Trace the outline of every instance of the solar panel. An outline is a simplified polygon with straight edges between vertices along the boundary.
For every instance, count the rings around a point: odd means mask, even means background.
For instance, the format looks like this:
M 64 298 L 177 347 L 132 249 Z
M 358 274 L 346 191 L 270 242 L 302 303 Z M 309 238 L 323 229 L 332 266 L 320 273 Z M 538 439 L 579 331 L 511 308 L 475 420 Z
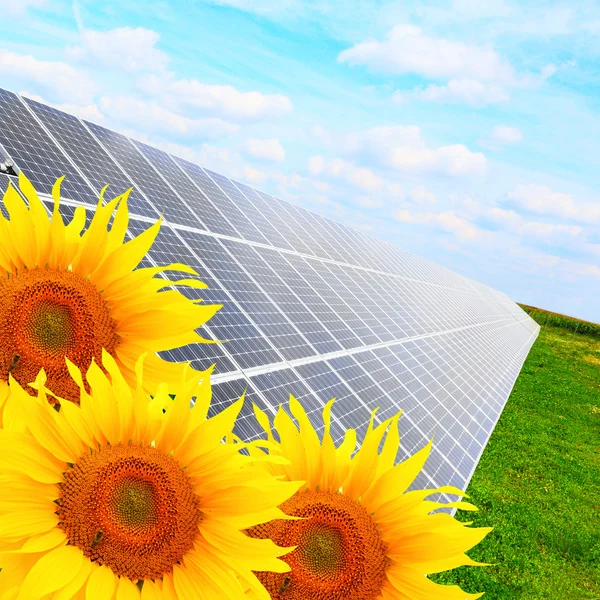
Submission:
M 181 291 L 195 300 L 224 306 L 199 332 L 219 344 L 197 344 L 163 353 L 166 360 L 191 361 L 199 369 L 215 363 L 212 414 L 231 404 L 246 390 L 247 398 L 235 431 L 246 440 L 262 435 L 251 408 L 251 401 L 272 414 L 291 392 L 302 401 L 312 422 L 322 431 L 321 412 L 326 401 L 336 396 L 331 429 L 338 442 L 347 427 L 363 432 L 372 410 L 378 406 L 377 423 L 402 409 L 400 458 L 413 454 L 434 435 L 434 450 L 413 487 L 451 485 L 465 489 L 540 327 L 504 294 L 393 246 L 151 146 L 31 100 L 0 89 L 0 155 L 11 158 L 47 196 L 56 177 L 66 173 L 61 211 L 68 220 L 76 203 L 95 204 L 97 191 L 108 182 L 119 192 L 132 185 L 130 235 L 137 235 L 163 214 L 162 229 L 143 266 L 187 262 L 210 287 Z M 8 177 L 1 175 L 0 190 L 6 188 Z
M 39 192 L 50 194 L 56 179 L 63 175 L 68 175 L 67 180 L 63 182 L 62 189 L 64 196 L 95 204 L 97 194 L 42 126 L 36 117 L 16 94 L 0 89 L 0 143 L 4 156 L 12 159 L 19 169 L 24 170 Z

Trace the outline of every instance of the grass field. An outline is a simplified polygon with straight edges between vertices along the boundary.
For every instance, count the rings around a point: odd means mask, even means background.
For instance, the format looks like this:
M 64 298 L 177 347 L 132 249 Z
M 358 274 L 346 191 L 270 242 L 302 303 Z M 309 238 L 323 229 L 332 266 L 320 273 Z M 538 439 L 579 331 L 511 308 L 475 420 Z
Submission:
M 479 507 L 478 513 L 458 512 L 457 519 L 473 522 L 473 526 L 491 526 L 495 529 L 469 555 L 477 561 L 496 564 L 490 567 L 465 567 L 430 577 L 438 583 L 459 584 L 467 592 L 486 592 L 485 600 L 600 600 L 600 336 L 600 326 L 577 321 L 563 316 L 534 309 L 528 311 L 543 327 L 530 353 L 468 488 L 469 500 Z

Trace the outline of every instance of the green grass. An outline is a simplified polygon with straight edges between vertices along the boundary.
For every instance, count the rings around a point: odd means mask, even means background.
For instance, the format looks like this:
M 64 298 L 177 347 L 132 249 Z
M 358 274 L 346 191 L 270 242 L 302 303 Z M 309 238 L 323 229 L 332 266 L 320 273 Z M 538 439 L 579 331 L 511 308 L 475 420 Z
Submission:
M 550 324 L 554 317 L 563 317 L 550 313 L 549 324 L 543 328 L 528 357 L 511 395 L 468 488 L 469 500 L 480 508 L 478 513 L 457 512 L 457 520 L 473 522 L 473 526 L 491 526 L 495 529 L 469 553 L 474 560 L 496 564 L 490 567 L 464 567 L 430 577 L 438 583 L 458 584 L 467 592 L 486 592 L 485 598 L 491 600 L 600 600 L 600 340 L 595 332 L 581 335 L 582 328 L 567 327 L 565 321 Z M 543 324 L 547 316 L 537 309 L 536 319 Z
M 588 335 L 594 337 L 600 337 L 600 324 L 580 320 L 560 314 L 547 311 L 526 305 L 520 305 L 522 309 L 526 312 L 543 327 L 552 326 L 567 329 L 574 332 Z

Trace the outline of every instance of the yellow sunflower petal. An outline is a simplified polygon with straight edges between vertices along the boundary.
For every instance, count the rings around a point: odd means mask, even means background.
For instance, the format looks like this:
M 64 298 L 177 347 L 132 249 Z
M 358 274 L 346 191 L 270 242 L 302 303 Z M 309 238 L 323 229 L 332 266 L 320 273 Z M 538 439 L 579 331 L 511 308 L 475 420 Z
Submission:
M 145 581 L 141 591 L 141 600 L 163 600 L 163 598 L 172 598 L 172 596 L 167 596 L 166 594 L 162 594 L 162 590 L 158 587 L 156 583 L 150 580 Z
M 117 583 L 117 579 L 113 572 L 106 566 L 101 566 L 93 565 L 91 569 L 91 573 L 88 579 L 86 589 L 86 600 L 112 600 L 115 589 Z
M 81 403 L 63 402 L 58 412 L 48 403 L 43 375 L 36 380 L 35 396 L 30 396 L 14 381 L 9 391 L 30 418 L 31 426 L 26 432 L 0 430 L 0 524 L 0 580 L 10 592 L 27 577 L 24 597 L 58 600 L 123 600 L 158 597 L 162 600 L 182 600 L 177 590 L 192 590 L 195 596 L 221 600 L 223 592 L 235 598 L 246 596 L 238 578 L 252 581 L 252 571 L 285 571 L 289 568 L 279 557 L 290 551 L 267 540 L 254 540 L 244 530 L 266 520 L 288 518 L 278 507 L 304 483 L 281 481 L 262 468 L 266 461 L 285 462 L 282 457 L 263 455 L 260 460 L 240 453 L 245 443 L 222 443 L 230 436 L 243 399 L 211 419 L 207 418 L 210 379 L 184 370 L 174 391 L 164 382 L 157 387 L 154 397 L 144 391 L 145 366 L 143 357 L 135 362 L 136 389 L 130 389 L 115 358 L 105 351 L 102 364 L 93 361 L 84 377 L 74 363 L 66 362 Z M 69 572 L 43 577 L 66 551 L 73 556 L 62 561 Z M 205 399 L 192 408 L 192 395 Z M 21 561 L 11 568 L 12 556 Z M 143 580 L 142 591 L 133 582 Z M 151 556 L 144 552 L 151 543 Z
M 70 582 L 56 593 L 53 598 L 53 600 L 73 600 L 76 595 L 85 594 L 82 591 L 90 575 L 92 568 L 92 563 L 88 560 L 83 560 L 78 571 Z
M 129 579 L 125 577 L 121 577 L 118 581 L 117 589 L 116 594 L 116 600 L 140 600 L 140 592 L 136 585 L 129 580 Z
M 219 310 L 220 305 L 198 304 L 181 293 L 182 288 L 204 288 L 193 269 L 178 264 L 148 269 L 136 268 L 153 243 L 160 228 L 160 220 L 139 236 L 125 242 L 129 217 L 126 193 L 104 204 L 100 200 L 87 229 L 82 233 L 86 220 L 85 209 L 78 206 L 71 221 L 66 227 L 59 213 L 60 179 L 53 188 L 54 208 L 51 220 L 30 182 L 20 172 L 19 184 L 29 206 L 11 185 L 3 196 L 11 220 L 0 217 L 0 291 L 4 301 L 0 305 L 0 321 L 11 323 L 0 336 L 0 384 L 7 381 L 9 372 L 26 391 L 41 369 L 45 369 L 48 388 L 56 398 L 78 402 L 78 385 L 69 378 L 70 372 L 63 361 L 56 359 L 62 354 L 85 372 L 92 361 L 101 362 L 102 347 L 114 357 L 129 385 L 135 386 L 134 363 L 143 351 L 152 356 L 147 365 L 148 376 L 144 380 L 145 390 L 152 393 L 161 381 L 177 386 L 182 370 L 159 357 L 158 353 L 188 344 L 215 341 L 203 339 L 196 331 Z M 23 429 L 23 422 L 10 405 L 1 408 L 2 420 L 15 429 Z M 170 281 L 158 275 L 170 271 L 186 273 L 193 277 Z
M 403 573 L 388 575 L 389 580 L 396 589 L 404 594 L 411 600 L 429 600 L 434 597 L 437 600 L 475 600 L 484 594 L 469 594 L 460 589 L 458 586 L 447 586 L 437 584 L 426 578 L 424 574 L 406 568 Z
M 0 453 L 2 457 L 2 469 L 6 471 L 25 472 L 33 479 L 42 483 L 58 483 L 62 478 L 62 473 L 65 467 L 65 463 L 57 460 L 46 451 L 41 451 L 40 446 L 32 436 L 28 433 L 0 430 Z
M 356 432 L 348 429 L 342 443 L 336 448 L 329 432 L 332 400 L 323 409 L 324 432 L 321 444 L 302 406 L 291 397 L 290 410 L 298 422 L 298 428 L 281 406 L 273 420 L 279 441 L 270 432 L 270 423 L 266 414 L 255 410 L 259 422 L 268 435 L 268 454 L 289 460 L 291 466 L 272 461 L 264 466 L 267 472 L 288 481 L 306 479 L 306 485 L 279 507 L 288 515 L 302 518 L 258 524 L 247 530 L 251 538 L 273 541 L 292 550 L 281 558 L 292 568 L 285 578 L 275 572 L 258 572 L 257 577 L 275 598 L 291 585 L 295 597 L 326 597 L 330 600 L 361 600 L 378 597 L 387 600 L 455 600 L 480 597 L 464 593 L 457 587 L 438 586 L 426 578 L 426 574 L 454 568 L 462 565 L 483 566 L 464 554 L 489 534 L 490 528 L 470 528 L 445 513 L 429 514 L 438 508 L 464 505 L 469 510 L 476 509 L 472 505 L 460 502 L 445 504 L 427 499 L 434 494 L 467 495 L 451 485 L 434 489 L 406 491 L 421 470 L 431 450 L 433 441 L 407 460 L 395 466 L 399 442 L 399 413 L 375 426 L 374 410 L 360 449 L 355 454 Z M 213 544 L 224 543 L 213 530 L 210 522 L 205 527 Z M 250 454 L 258 459 L 265 455 L 250 444 Z M 255 595 L 255 590 L 247 589 L 249 599 Z
M 79 571 L 84 560 L 84 556 L 80 550 L 72 546 L 61 546 L 44 555 L 33 567 L 24 579 L 18 598 L 24 600 L 38 600 L 70 583 Z

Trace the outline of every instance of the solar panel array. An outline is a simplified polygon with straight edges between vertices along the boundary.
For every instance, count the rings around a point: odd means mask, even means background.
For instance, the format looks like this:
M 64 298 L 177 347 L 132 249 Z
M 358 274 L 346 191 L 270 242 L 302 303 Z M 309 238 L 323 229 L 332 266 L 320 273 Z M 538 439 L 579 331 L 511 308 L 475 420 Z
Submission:
M 198 369 L 216 363 L 212 411 L 219 411 L 246 391 L 246 397 L 271 413 L 292 394 L 302 401 L 315 425 L 326 400 L 337 397 L 332 428 L 337 441 L 349 426 L 363 431 L 373 409 L 379 406 L 378 422 L 402 409 L 400 459 L 414 453 L 435 434 L 434 450 L 414 487 L 452 485 L 465 489 L 540 327 L 504 294 L 376 239 L 135 140 L 8 91 L 0 90 L 0 152 L 28 175 L 39 192 L 48 195 L 57 176 L 68 175 L 62 187 L 64 215 L 69 219 L 76 204 L 94 205 L 101 187 L 110 182 L 108 198 L 132 186 L 130 235 L 137 235 L 162 214 L 165 220 L 158 238 L 143 264 L 187 263 L 199 272 L 209 289 L 184 291 L 191 297 L 224 306 L 202 331 L 205 338 L 228 341 L 221 344 L 196 344 L 164 353 L 167 360 L 191 360 Z M 236 429 L 241 436 L 250 440 L 261 433 L 247 402 Z M 3 192 L 9 178 L 1 175 L 0 184 Z

